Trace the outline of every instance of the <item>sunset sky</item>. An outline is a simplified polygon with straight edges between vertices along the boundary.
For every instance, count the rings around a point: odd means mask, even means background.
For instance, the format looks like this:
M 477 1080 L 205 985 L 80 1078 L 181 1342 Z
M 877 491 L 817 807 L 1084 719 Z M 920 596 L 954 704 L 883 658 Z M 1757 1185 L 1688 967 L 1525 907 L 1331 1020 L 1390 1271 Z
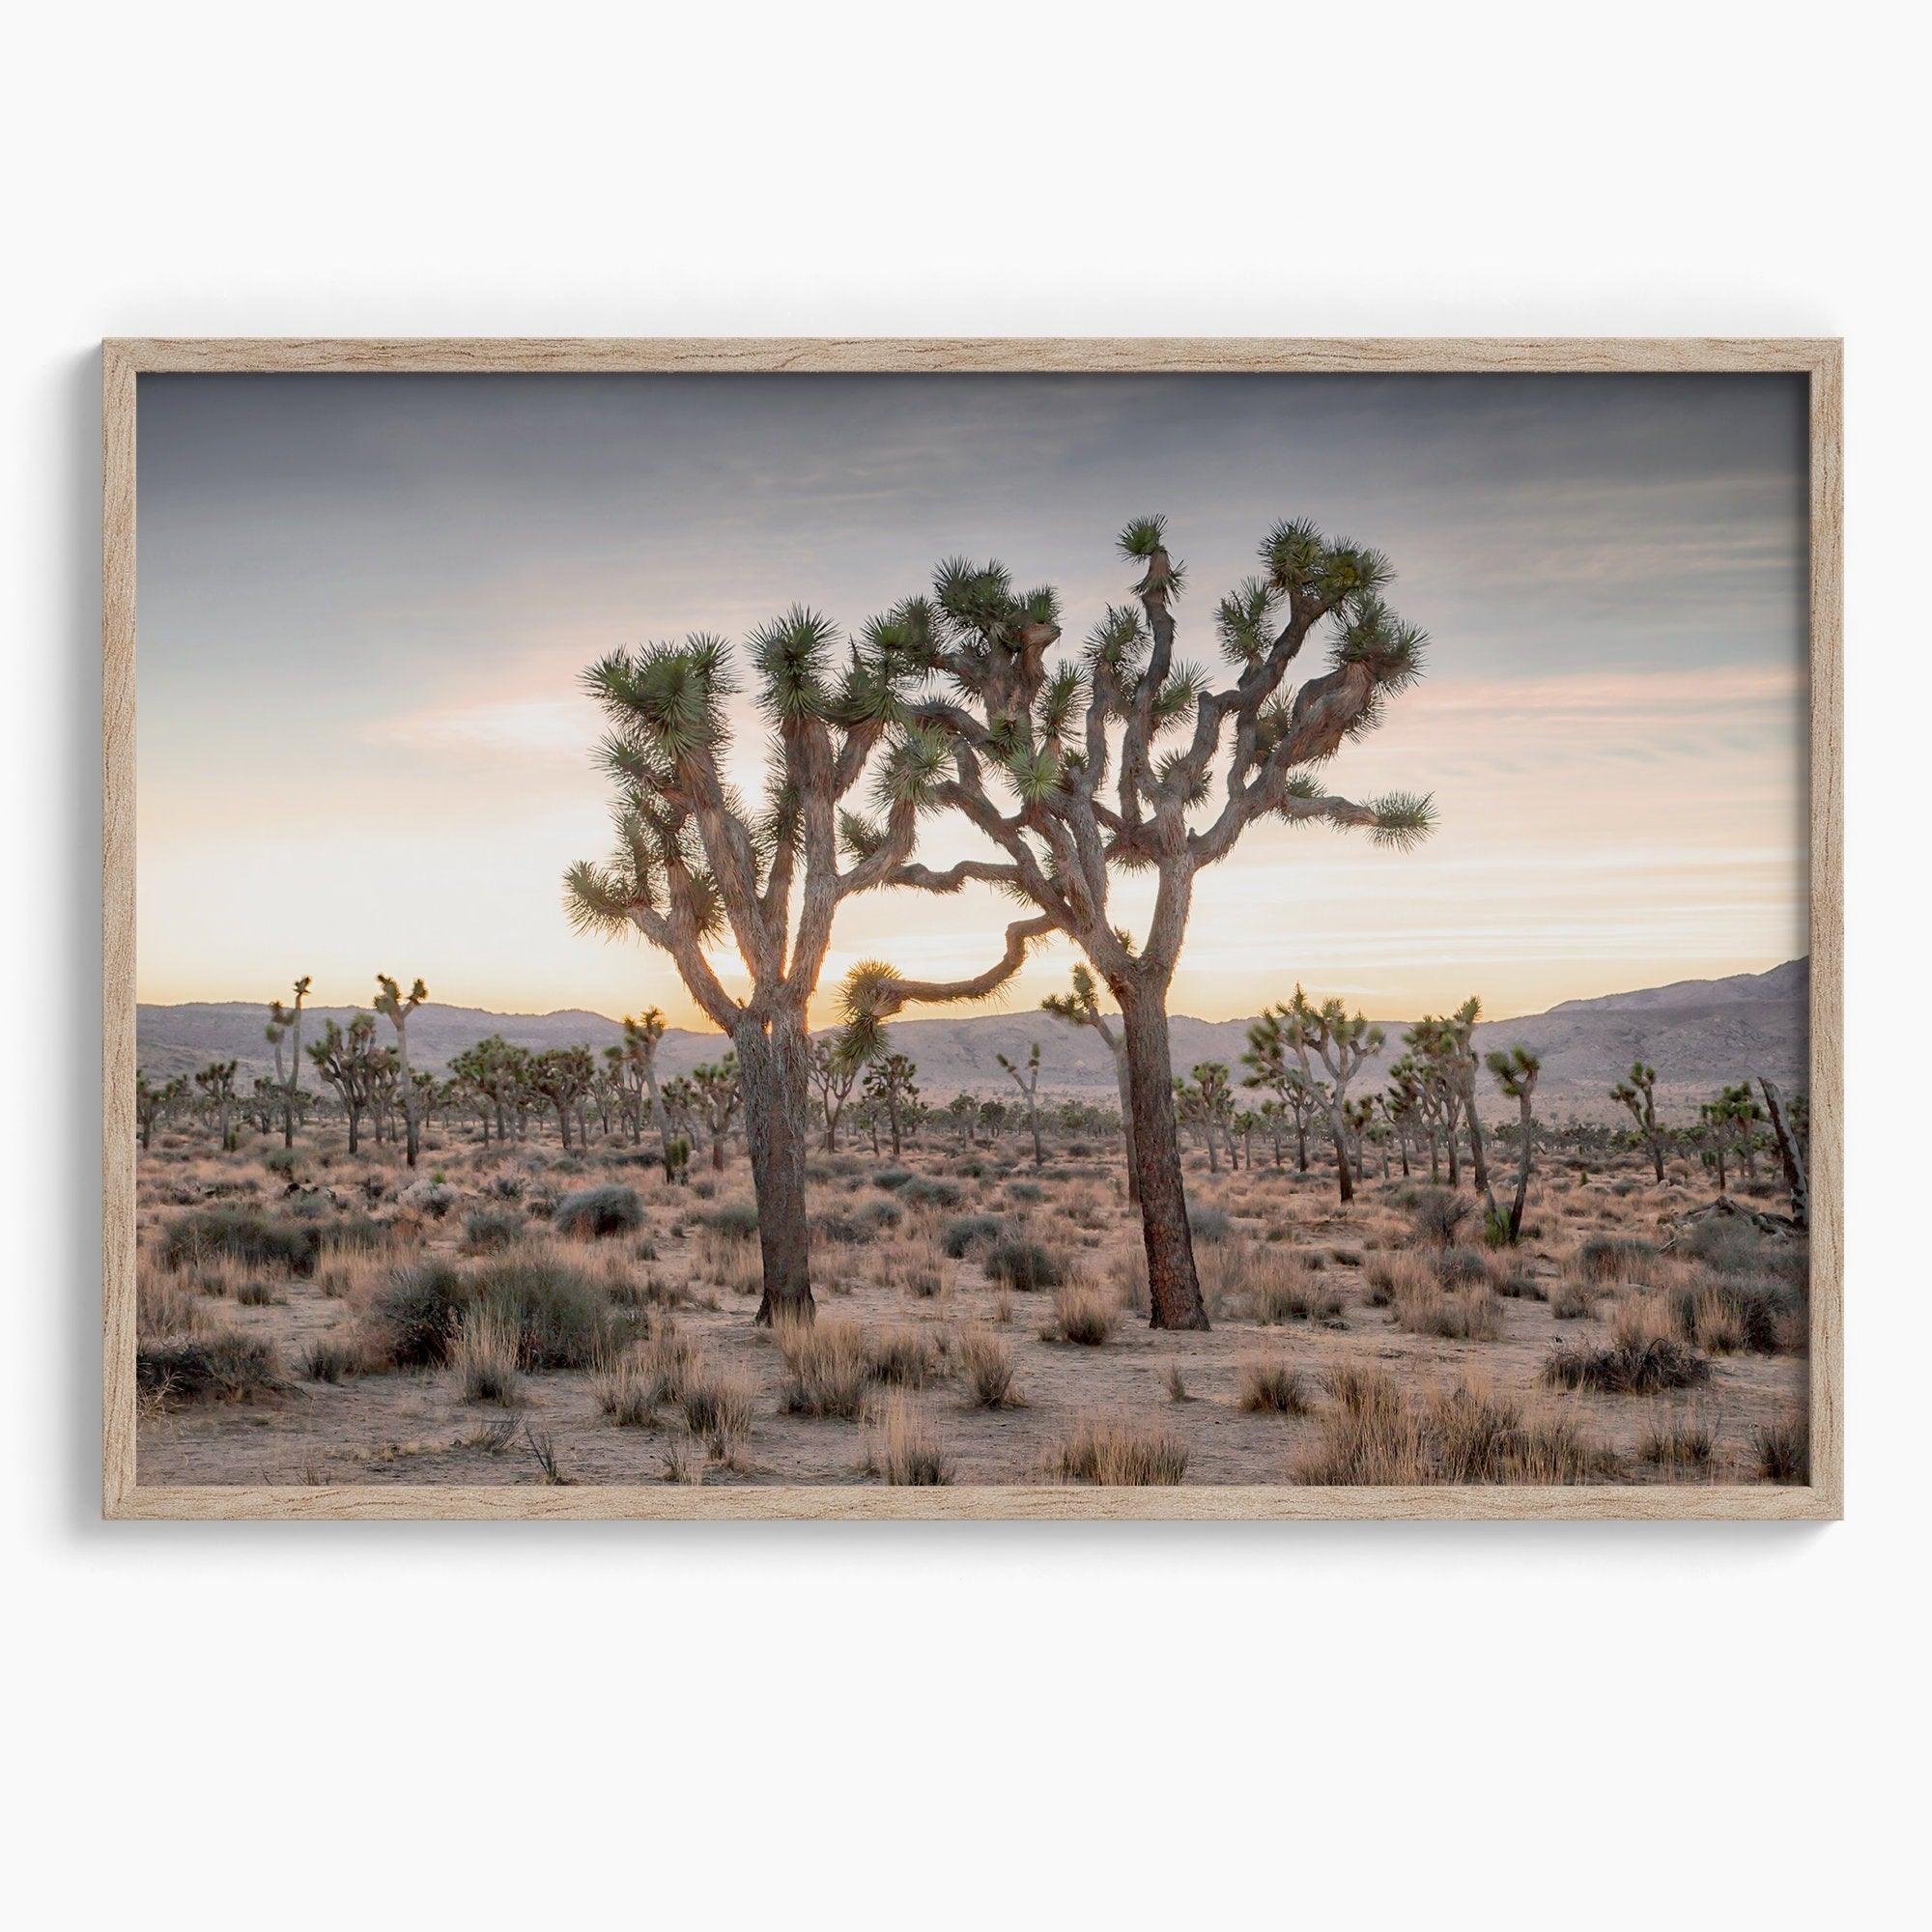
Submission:
M 564 867 L 608 848 L 609 795 L 588 758 L 601 725 L 576 676 L 609 647 L 709 630 L 734 638 L 798 601 L 849 627 L 921 588 L 945 555 L 998 556 L 1022 583 L 1056 582 L 1070 642 L 1134 581 L 1111 540 L 1130 516 L 1160 510 L 1190 579 L 1180 610 L 1182 652 L 1215 662 L 1209 616 L 1278 516 L 1304 516 L 1391 555 L 1394 607 L 1432 635 L 1429 674 L 1328 777 L 1354 798 L 1397 787 L 1435 794 L 1440 829 L 1403 855 L 1323 829 L 1261 826 L 1202 880 L 1171 1009 L 1215 1019 L 1250 1013 L 1302 982 L 1386 1017 L 1411 1017 L 1478 992 L 1498 1018 L 1612 990 L 1766 968 L 1805 951 L 1805 404 L 1802 380 L 1755 377 L 146 377 L 139 387 L 139 999 L 269 999 L 308 972 L 319 1002 L 368 1001 L 377 970 L 425 979 L 436 1001 L 513 1010 L 664 1009 L 675 1024 L 701 1024 L 667 958 L 642 945 L 574 937 L 560 909 Z M 852 959 L 880 954 L 923 977 L 977 972 L 997 954 L 1005 902 L 897 892 L 847 902 L 821 987 L 821 1006 Z M 1039 952 L 1003 1003 L 1023 1008 L 1064 982 L 1072 952 Z M 940 820 L 921 852 L 937 865 L 977 847 Z M 1129 880 L 1115 904 L 1132 925 L 1147 896 Z M 755 728 L 740 744 L 747 777 L 762 763 Z

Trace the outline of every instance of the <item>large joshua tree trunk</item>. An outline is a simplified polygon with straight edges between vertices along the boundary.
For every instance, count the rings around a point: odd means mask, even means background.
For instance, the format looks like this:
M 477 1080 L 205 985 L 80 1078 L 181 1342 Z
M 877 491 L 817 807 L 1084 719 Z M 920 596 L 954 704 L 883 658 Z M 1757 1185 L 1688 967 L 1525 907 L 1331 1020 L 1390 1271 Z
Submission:
M 764 1291 L 755 1320 L 762 1326 L 781 1321 L 812 1321 L 815 1312 L 809 1272 L 809 1233 L 806 1200 L 806 1150 L 810 1060 L 803 1015 L 785 1011 L 766 1029 L 748 1017 L 733 1036 L 742 1083 L 746 1134 L 757 1205 Z
M 1171 1053 L 1164 1003 L 1158 995 L 1133 991 L 1122 1000 L 1124 1052 L 1129 1077 L 1130 1143 L 1138 1183 L 1149 1273 L 1151 1327 L 1164 1329 L 1207 1329 L 1209 1325 L 1200 1289 L 1192 1246 L 1174 1108 Z
M 1337 1163 L 1339 1200 L 1344 1207 L 1352 1203 L 1354 1186 L 1346 1122 L 1341 1110 L 1342 1102 L 1335 1097 L 1328 1108 L 1330 1132 Z
M 1131 1082 L 1124 1042 L 1108 1037 L 1107 1042 L 1115 1068 L 1123 1138 L 1128 1205 L 1138 1205 L 1140 1198 L 1139 1175 L 1135 1152 Z

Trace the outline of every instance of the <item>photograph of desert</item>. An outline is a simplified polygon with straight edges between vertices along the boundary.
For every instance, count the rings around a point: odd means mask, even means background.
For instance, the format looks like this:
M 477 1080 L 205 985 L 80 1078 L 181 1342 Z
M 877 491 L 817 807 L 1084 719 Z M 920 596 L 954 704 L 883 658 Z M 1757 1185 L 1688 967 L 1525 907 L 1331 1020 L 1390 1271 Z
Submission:
M 1806 417 L 1803 380 L 1769 376 L 143 376 L 139 391 L 137 1479 L 142 1485 L 1283 1486 L 1805 1484 L 1809 1473 Z

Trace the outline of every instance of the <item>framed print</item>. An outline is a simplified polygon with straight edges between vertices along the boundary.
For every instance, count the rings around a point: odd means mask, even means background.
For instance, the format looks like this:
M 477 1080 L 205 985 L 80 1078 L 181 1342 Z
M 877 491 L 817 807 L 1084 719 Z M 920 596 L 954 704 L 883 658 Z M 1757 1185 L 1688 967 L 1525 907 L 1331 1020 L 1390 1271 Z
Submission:
M 104 1509 L 112 1517 L 1828 1517 L 1841 1512 L 1840 345 L 1811 340 L 116 340 L 104 344 Z

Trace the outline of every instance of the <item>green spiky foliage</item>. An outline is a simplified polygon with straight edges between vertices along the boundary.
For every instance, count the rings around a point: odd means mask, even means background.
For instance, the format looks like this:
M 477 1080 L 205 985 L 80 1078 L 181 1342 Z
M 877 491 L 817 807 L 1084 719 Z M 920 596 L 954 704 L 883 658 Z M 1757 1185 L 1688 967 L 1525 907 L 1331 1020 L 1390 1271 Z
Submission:
M 826 1151 L 837 1151 L 838 1123 L 852 1093 L 865 1070 L 866 1061 L 849 1041 L 838 1036 L 812 1040 L 810 1050 L 810 1076 L 817 1093 L 824 1134 L 823 1145 Z
M 1404 1037 L 1415 1060 L 1429 1067 L 1431 1077 L 1446 1089 L 1454 1103 L 1447 1107 L 1452 1186 L 1457 1180 L 1455 1139 L 1459 1119 L 1467 1135 L 1475 1182 L 1492 1215 L 1495 1209 L 1477 1097 L 1478 1057 L 1473 1046 L 1473 1032 L 1481 1017 L 1481 1001 L 1473 995 L 1450 1014 L 1426 1017 Z
M 237 1061 L 232 1059 L 224 1062 L 215 1061 L 194 1074 L 194 1083 L 204 1095 L 207 1104 L 217 1120 L 219 1145 L 225 1150 L 233 1145 L 230 1124 L 231 1113 L 236 1095 Z
M 952 559 L 936 572 L 929 611 L 933 668 L 952 689 L 912 701 L 908 716 L 942 736 L 946 768 L 931 796 L 965 818 L 997 851 L 940 870 L 905 864 L 892 867 L 891 883 L 937 893 L 986 884 L 1026 909 L 1007 926 L 1003 952 L 983 973 L 949 981 L 916 981 L 874 960 L 852 978 L 846 1004 L 862 1025 L 915 1004 L 981 999 L 1005 984 L 1047 934 L 1071 938 L 1126 1011 L 1163 1014 L 1199 872 L 1228 856 L 1245 831 L 1262 817 L 1365 830 L 1375 842 L 1401 852 L 1430 832 L 1435 810 L 1427 796 L 1402 791 L 1357 803 L 1325 788 L 1319 775 L 1330 759 L 1379 721 L 1386 703 L 1420 676 L 1428 640 L 1388 608 L 1388 559 L 1301 523 L 1279 523 L 1260 544 L 1261 571 L 1224 598 L 1211 618 L 1225 675 L 1179 656 L 1178 611 L 1186 581 L 1162 517 L 1150 514 L 1123 527 L 1117 548 L 1134 571 L 1130 601 L 1105 607 L 1079 648 L 1062 653 L 1058 600 L 1050 589 L 1020 590 L 1002 564 Z M 1154 1324 L 1197 1326 L 1206 1321 L 1187 1235 L 1166 1067 L 1148 1065 L 1135 1076 L 1157 1127 L 1135 1160 L 1162 1177 L 1144 1208 Z M 1121 931 L 1108 902 L 1118 873 L 1151 870 L 1158 882 L 1151 923 L 1139 937 Z M 1326 664 L 1291 688 L 1312 638 Z
M 1248 1070 L 1241 1084 L 1269 1092 L 1273 1099 L 1264 1103 L 1264 1117 L 1292 1122 L 1295 1136 L 1298 1172 L 1308 1172 L 1307 1129 L 1313 1121 L 1326 1114 L 1329 1096 L 1325 1082 L 1311 1078 L 1294 1060 L 1292 1028 L 1280 1009 L 1265 1011 L 1247 1029 L 1247 1045 L 1240 1059 Z
M 691 1080 L 698 1097 L 698 1109 L 709 1135 L 713 1169 L 722 1171 L 725 1166 L 728 1138 L 745 1095 L 737 1058 L 728 1052 L 719 1062 L 702 1065 L 693 1069 Z
M 450 1063 L 451 1074 L 476 1103 L 484 1124 L 486 1143 L 493 1117 L 499 1142 L 508 1139 L 510 1117 L 521 1115 L 534 1097 L 527 1077 L 532 1056 L 528 1051 L 494 1034 L 455 1056 Z

